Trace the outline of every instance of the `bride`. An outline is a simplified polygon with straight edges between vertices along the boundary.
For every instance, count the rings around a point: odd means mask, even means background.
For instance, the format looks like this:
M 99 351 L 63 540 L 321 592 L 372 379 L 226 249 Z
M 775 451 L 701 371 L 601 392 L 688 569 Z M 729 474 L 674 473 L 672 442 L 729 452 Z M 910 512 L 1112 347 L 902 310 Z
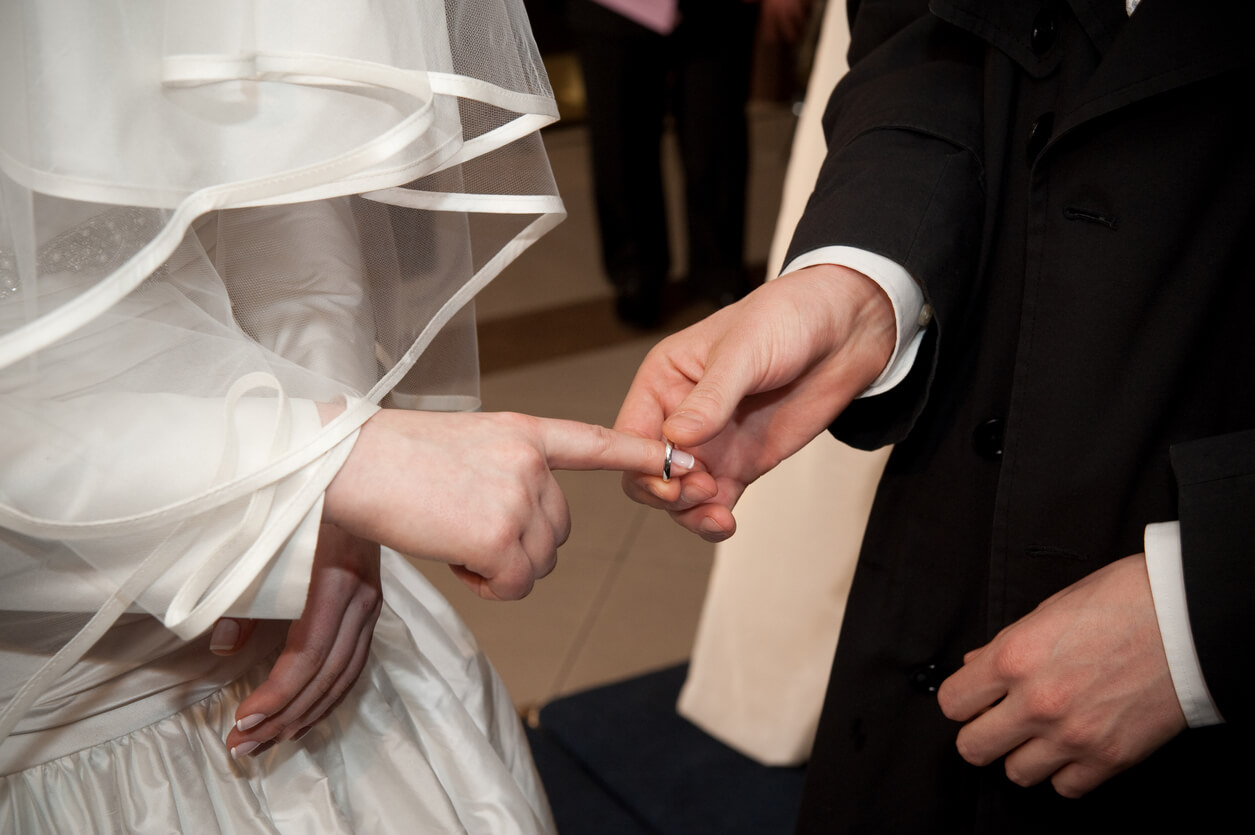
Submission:
M 0 5 L 0 705 L 0 819 L 17 832 L 552 832 L 552 820 L 509 697 L 467 630 L 407 560 L 443 560 L 480 596 L 517 599 L 551 569 L 570 522 L 551 468 L 604 468 L 660 472 L 664 446 L 584 424 L 478 413 L 472 295 L 563 216 L 537 131 L 557 114 L 520 0 L 347 4 L 326 0 L 166 0 L 24 0 Z

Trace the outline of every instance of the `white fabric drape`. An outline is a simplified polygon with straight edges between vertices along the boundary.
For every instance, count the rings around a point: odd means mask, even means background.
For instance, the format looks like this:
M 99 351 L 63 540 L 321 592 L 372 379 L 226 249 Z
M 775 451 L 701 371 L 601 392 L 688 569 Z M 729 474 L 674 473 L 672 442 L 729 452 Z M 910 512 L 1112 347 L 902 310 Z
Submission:
M 195 682 L 198 695 L 208 679 L 211 686 L 187 707 L 127 734 L 88 747 L 65 742 L 71 752 L 0 778 L 0 829 L 18 833 L 251 833 L 486 833 L 553 833 L 552 820 L 509 696 L 462 623 L 435 590 L 400 557 L 384 553 L 385 607 L 377 626 L 367 670 L 333 715 L 297 742 L 284 743 L 255 758 L 233 761 L 222 742 L 232 725 L 236 705 L 267 676 L 270 658 L 264 654 L 241 675 L 221 674 L 223 681 L 213 686 L 215 670 Z M 128 709 L 126 703 L 98 717 L 100 722 L 117 722 Z M 162 663 L 194 663 L 183 649 Z M 266 647 L 283 631 L 253 636 Z M 143 712 L 154 712 L 160 693 L 140 705 Z M 93 722 L 85 719 L 64 730 L 62 738 Z M 148 668 L 141 675 L 170 677 L 167 670 Z M 132 689 L 118 686 L 119 699 Z
M 102 743 L 189 708 L 258 660 L 187 662 L 188 644 L 224 613 L 290 619 L 302 610 L 324 489 L 351 449 L 358 427 L 382 405 L 467 410 L 479 406 L 472 296 L 563 216 L 537 129 L 557 119 L 556 107 L 520 0 L 334 2 L 330 0 L 55 0 L 0 3 L 0 606 L 5 630 L 0 638 L 0 739 L 0 760 L 11 770 L 66 754 L 60 740 L 73 733 L 81 747 Z

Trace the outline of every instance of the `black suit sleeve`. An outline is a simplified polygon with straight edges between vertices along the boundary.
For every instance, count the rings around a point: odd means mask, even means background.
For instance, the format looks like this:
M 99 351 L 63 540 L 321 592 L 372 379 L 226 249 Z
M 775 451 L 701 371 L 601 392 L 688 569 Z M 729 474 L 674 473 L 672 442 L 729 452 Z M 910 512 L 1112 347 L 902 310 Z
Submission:
M 1250 629 L 1251 591 L 1255 586 L 1255 429 L 1178 444 L 1171 449 L 1172 464 L 1177 478 L 1184 575 L 1192 634 L 1208 687 L 1222 715 L 1232 722 L 1246 713 L 1251 658 L 1255 658 L 1255 630 Z
M 856 447 L 871 448 L 902 440 L 924 404 L 945 325 L 963 305 L 976 268 L 985 197 L 982 166 L 982 44 L 926 12 L 918 2 L 861 2 L 855 14 L 850 55 L 854 65 L 833 93 L 823 119 L 829 151 L 785 260 L 824 246 L 846 245 L 880 254 L 903 266 L 919 284 L 936 315 L 909 378 L 889 393 L 854 402 L 833 426 L 838 437 Z

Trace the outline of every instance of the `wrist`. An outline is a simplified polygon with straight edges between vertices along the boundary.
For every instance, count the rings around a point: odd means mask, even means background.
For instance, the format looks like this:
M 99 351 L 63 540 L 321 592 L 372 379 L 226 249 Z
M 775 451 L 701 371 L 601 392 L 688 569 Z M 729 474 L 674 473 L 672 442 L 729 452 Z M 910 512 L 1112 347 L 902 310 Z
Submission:
M 370 471 L 378 442 L 378 417 L 386 410 L 380 410 L 362 424 L 348 456 L 324 492 L 322 523 L 334 526 L 348 535 L 359 536 L 365 532 L 372 503 L 369 498 L 369 492 L 373 486 Z
M 893 303 L 879 283 L 858 270 L 835 264 L 821 264 L 806 268 L 794 274 L 812 282 L 816 291 L 822 293 L 829 303 L 825 307 L 833 350 L 840 352 L 847 377 L 859 394 L 881 375 L 892 357 L 897 345 L 898 328 Z

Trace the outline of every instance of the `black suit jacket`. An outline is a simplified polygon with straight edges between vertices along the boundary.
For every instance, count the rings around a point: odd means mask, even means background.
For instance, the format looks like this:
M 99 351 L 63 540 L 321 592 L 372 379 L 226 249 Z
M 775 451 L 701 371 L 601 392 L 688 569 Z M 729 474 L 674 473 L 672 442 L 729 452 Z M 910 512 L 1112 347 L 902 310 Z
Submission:
M 1236 781 L 1251 773 L 1243 755 L 1254 632 L 1247 599 L 1255 583 L 1255 342 L 1245 332 L 1255 301 L 1255 153 L 1244 123 L 1252 95 L 1252 10 L 1243 2 L 1196 4 L 1149 0 L 1129 19 L 1120 0 L 1056 2 L 934 2 L 928 14 L 917 3 L 863 1 L 853 19 L 852 69 L 835 92 L 825 117 L 830 153 L 795 237 L 792 254 L 835 243 L 862 247 L 898 261 L 919 282 L 935 315 L 909 379 L 891 393 L 855 402 L 833 425 L 835 434 L 858 447 L 897 443 L 878 494 L 848 608 L 811 772 L 803 821 L 805 831 L 1026 831 L 1127 826 L 1154 796 L 1146 826 L 1206 803 L 1237 803 Z M 1079 803 L 1010 785 L 997 766 L 979 770 L 963 764 L 952 749 L 957 726 L 940 716 L 932 689 L 974 648 L 1058 590 L 1111 561 L 1141 551 L 1145 524 L 1180 519 L 1191 624 L 1206 679 L 1228 726 L 1188 733 Z

